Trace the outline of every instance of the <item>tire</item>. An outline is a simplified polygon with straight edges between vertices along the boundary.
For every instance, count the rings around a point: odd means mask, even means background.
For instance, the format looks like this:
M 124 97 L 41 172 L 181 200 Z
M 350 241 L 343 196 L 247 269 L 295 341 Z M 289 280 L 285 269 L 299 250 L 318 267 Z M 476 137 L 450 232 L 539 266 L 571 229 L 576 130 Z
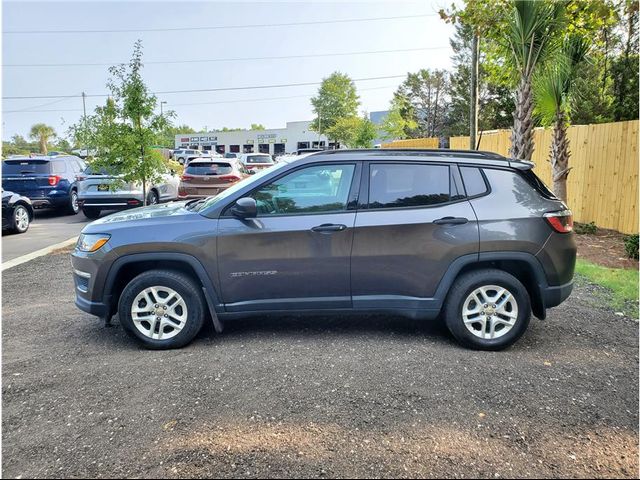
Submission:
M 75 215 L 79 213 L 80 209 L 78 202 L 78 195 L 76 190 L 71 190 L 69 201 L 69 202 L 65 209 L 67 213 L 71 215 Z
M 12 226 L 11 230 L 16 233 L 24 233 L 29 229 L 31 219 L 30 218 L 29 212 L 25 206 L 21 205 L 17 205 L 14 209 L 12 217 Z
M 165 349 L 180 348 L 191 342 L 202 328 L 204 320 L 204 302 L 201 288 L 189 275 L 169 270 L 150 270 L 135 277 L 124 289 L 120 297 L 118 308 L 119 318 L 124 330 L 139 343 L 149 349 Z M 164 308 L 164 299 L 174 296 L 167 302 L 168 308 Z M 134 301 L 137 305 L 138 312 L 133 312 Z M 151 307 L 150 312 L 143 309 Z M 136 315 L 137 321 L 132 316 Z
M 101 211 L 101 209 L 96 207 L 83 207 L 82 210 L 83 214 L 88 218 L 92 220 L 99 218 Z
M 495 269 L 483 269 L 461 275 L 450 289 L 444 308 L 445 322 L 449 330 L 459 343 L 470 349 L 497 351 L 509 347 L 519 339 L 527 329 L 531 315 L 531 307 L 529 295 L 523 284 L 509 273 Z M 503 288 L 507 291 L 500 295 Z M 479 292 L 478 296 L 473 295 Z M 507 297 L 508 292 L 511 296 Z
M 185 161 L 185 159 L 181 157 L 180 157 L 177 159 L 180 165 L 183 165 Z
M 158 193 L 154 190 L 150 190 L 147 195 L 147 200 L 146 204 L 149 205 L 155 205 L 159 203 L 159 198 Z

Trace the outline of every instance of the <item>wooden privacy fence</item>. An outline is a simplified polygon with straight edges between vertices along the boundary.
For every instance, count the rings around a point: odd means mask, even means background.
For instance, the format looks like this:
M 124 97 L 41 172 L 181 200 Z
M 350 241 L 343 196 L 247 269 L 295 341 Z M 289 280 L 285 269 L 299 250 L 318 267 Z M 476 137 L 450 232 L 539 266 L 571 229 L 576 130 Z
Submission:
M 568 178 L 568 204 L 573 211 L 575 220 L 582 223 L 594 222 L 598 227 L 614 229 L 624 233 L 638 233 L 638 136 L 639 120 L 622 122 L 588 125 L 576 125 L 568 128 L 571 156 L 569 164 L 572 168 Z M 536 165 L 535 172 L 548 186 L 552 185 L 551 167 L 548 161 L 552 134 L 551 129 L 537 128 L 534 133 L 535 151 L 532 159 Z M 484 133 L 480 141 L 479 149 L 498 153 L 507 156 L 510 144 L 510 130 L 500 130 Z M 469 149 L 469 136 L 450 137 L 450 149 Z M 426 140 L 430 146 L 434 139 L 415 139 L 412 148 L 436 148 L 419 143 Z M 384 148 L 405 147 L 398 142 L 383 145 Z

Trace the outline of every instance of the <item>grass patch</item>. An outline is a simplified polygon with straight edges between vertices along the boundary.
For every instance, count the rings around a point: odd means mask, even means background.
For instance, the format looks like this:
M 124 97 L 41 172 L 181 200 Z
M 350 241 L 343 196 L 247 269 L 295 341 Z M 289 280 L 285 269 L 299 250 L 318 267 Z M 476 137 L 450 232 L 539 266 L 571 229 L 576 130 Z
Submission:
M 618 311 L 623 311 L 634 318 L 638 318 L 639 284 L 639 278 L 638 271 L 634 269 L 627 269 L 609 268 L 594 264 L 579 258 L 576 263 L 576 273 L 586 278 L 591 282 L 602 286 L 611 291 L 610 306 Z

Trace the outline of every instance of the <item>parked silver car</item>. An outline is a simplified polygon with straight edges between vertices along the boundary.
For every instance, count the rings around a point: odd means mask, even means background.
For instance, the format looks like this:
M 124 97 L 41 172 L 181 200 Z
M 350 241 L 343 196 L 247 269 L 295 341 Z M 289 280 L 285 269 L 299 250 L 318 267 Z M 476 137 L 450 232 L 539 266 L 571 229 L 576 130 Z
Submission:
M 94 171 L 89 165 L 78 178 L 78 202 L 87 218 L 94 219 L 98 218 L 102 210 L 120 210 L 142 206 L 144 202 L 142 183 L 124 183 L 116 184 L 118 177 L 109 174 L 105 171 Z M 147 204 L 151 205 L 178 199 L 178 187 L 180 180 L 179 176 L 168 170 L 161 175 L 161 181 L 155 184 L 147 185 Z

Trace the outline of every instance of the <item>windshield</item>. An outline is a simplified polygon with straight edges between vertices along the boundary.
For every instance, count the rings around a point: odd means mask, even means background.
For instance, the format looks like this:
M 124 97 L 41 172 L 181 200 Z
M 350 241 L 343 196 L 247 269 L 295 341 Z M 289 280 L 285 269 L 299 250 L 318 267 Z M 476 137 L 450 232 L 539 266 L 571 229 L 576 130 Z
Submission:
M 215 196 L 207 198 L 198 210 L 204 209 L 214 205 L 232 195 L 236 193 L 236 192 L 253 183 L 259 183 L 259 180 L 263 177 L 286 166 L 286 163 L 278 163 L 271 167 L 260 170 L 259 172 L 236 183 L 232 186 Z
M 246 164 L 251 164 L 272 163 L 271 157 L 267 155 L 251 155 L 246 157 Z

